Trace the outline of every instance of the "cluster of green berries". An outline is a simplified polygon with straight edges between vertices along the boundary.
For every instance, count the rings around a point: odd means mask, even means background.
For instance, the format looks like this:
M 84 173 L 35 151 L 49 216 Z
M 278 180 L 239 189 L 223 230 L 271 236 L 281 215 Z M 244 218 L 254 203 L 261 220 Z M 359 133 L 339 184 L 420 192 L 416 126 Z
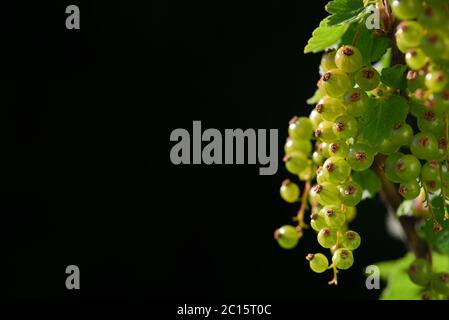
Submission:
M 319 273 L 333 268 L 335 277 L 337 269 L 344 270 L 350 268 L 354 262 L 353 251 L 360 246 L 361 240 L 359 233 L 349 230 L 348 223 L 356 216 L 356 207 L 363 198 L 363 188 L 352 178 L 353 173 L 368 170 L 373 166 L 376 156 L 383 155 L 385 177 L 398 185 L 398 191 L 406 199 L 415 199 L 423 195 L 440 194 L 446 199 L 449 194 L 448 143 L 449 83 L 448 79 L 449 43 L 449 7 L 448 1 L 392 0 L 390 4 L 394 15 L 399 20 L 395 35 L 398 48 L 405 56 L 405 61 L 409 69 L 407 76 L 408 89 L 400 92 L 382 83 L 380 74 L 371 64 L 365 65 L 363 55 L 355 45 L 342 45 L 337 49 L 328 50 L 323 54 L 320 65 L 321 77 L 317 84 L 321 98 L 308 117 L 294 117 L 289 124 L 284 159 L 286 170 L 311 187 L 305 189 L 302 195 L 299 185 L 289 180 L 283 182 L 280 191 L 281 197 L 288 203 L 301 203 L 301 209 L 310 208 L 310 225 L 317 234 L 317 242 L 332 253 L 332 264 L 323 253 L 308 254 L 307 258 L 313 271 Z M 373 104 L 371 100 L 384 99 L 393 94 L 405 96 L 411 103 L 411 115 L 406 122 L 394 124 L 388 137 L 381 144 L 374 146 L 368 143 L 360 133 L 360 119 Z M 281 247 L 287 249 L 295 248 L 303 234 L 304 221 L 297 221 L 299 226 L 287 225 L 280 228 L 275 232 L 275 237 Z M 303 215 L 298 215 L 296 220 L 301 220 Z

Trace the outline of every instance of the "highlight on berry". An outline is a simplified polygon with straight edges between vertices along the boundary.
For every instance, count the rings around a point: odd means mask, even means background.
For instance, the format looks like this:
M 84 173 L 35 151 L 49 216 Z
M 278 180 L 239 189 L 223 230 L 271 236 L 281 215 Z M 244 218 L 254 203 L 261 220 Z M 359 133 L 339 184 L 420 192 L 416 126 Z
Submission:
M 338 285 L 338 273 L 357 267 L 357 250 L 363 250 L 363 235 L 350 227 L 355 218 L 364 219 L 363 212 L 357 213 L 357 206 L 363 200 L 379 196 L 385 204 L 385 210 L 392 214 L 402 228 L 409 254 L 396 261 L 379 263 L 382 278 L 389 279 L 381 298 L 386 299 L 420 298 L 425 299 L 449 299 L 449 265 L 443 261 L 449 261 L 449 132 L 449 0 L 332 0 L 324 7 L 329 14 L 313 33 L 303 53 L 318 53 L 322 55 L 318 71 L 316 92 L 306 103 L 310 106 L 297 112 L 305 116 L 293 115 L 288 127 L 288 136 L 285 146 L 285 167 L 290 176 L 281 183 L 280 195 L 289 206 L 296 207 L 292 224 L 286 224 L 275 231 L 275 238 L 281 247 L 288 250 L 297 249 L 307 258 L 311 271 L 326 275 L 330 284 Z M 316 242 L 325 250 L 311 253 L 301 246 L 301 238 L 315 232 Z M 373 5 L 380 19 L 380 29 L 371 30 L 366 27 L 366 20 L 372 13 Z M 409 288 L 400 294 L 390 288 L 399 285 Z M 389 275 L 393 272 L 399 273 L 394 277 Z

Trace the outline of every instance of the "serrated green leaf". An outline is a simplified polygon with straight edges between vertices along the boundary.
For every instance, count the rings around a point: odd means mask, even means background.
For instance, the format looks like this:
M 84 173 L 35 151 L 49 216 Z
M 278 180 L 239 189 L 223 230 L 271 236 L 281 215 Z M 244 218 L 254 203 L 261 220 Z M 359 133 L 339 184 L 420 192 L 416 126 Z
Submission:
M 378 192 L 379 192 L 381 187 L 381 183 L 379 179 L 376 174 L 371 170 L 369 169 L 364 171 L 358 172 L 354 172 L 352 177 L 354 181 L 358 183 L 363 189 L 363 198 L 371 198 L 375 197 Z
M 381 77 L 381 81 L 386 85 L 392 88 L 397 89 L 405 90 L 407 87 L 407 82 L 406 75 L 407 67 L 404 65 L 397 64 L 392 67 L 386 68 L 382 70 Z
M 359 17 L 359 16 L 365 9 L 364 5 L 362 0 L 333 0 L 328 3 L 325 7 L 326 11 L 332 14 L 329 18 L 328 25 L 334 25 L 353 21 Z
M 384 55 L 389 47 L 391 47 L 391 41 L 386 37 L 378 35 L 372 30 L 368 29 L 362 24 L 353 23 L 347 31 L 342 38 L 342 44 L 352 45 L 355 39 L 356 39 L 355 45 L 360 51 L 364 59 L 364 64 L 369 65 L 373 62 L 379 61 Z
M 383 142 L 383 140 L 389 137 L 395 123 L 406 121 L 405 120 L 409 110 L 409 106 L 407 102 L 403 97 L 394 95 L 383 99 L 372 99 L 369 107 L 360 120 L 360 129 L 363 139 L 369 144 L 376 146 Z
M 339 42 L 341 38 L 347 30 L 349 26 L 348 24 L 337 25 L 331 26 L 328 25 L 328 17 L 320 23 L 319 27 L 314 30 L 311 37 L 308 42 L 304 50 L 304 53 L 314 53 L 323 51 Z
M 323 96 L 319 90 L 316 90 L 313 96 L 309 98 L 306 102 L 309 105 L 314 105 L 318 103 L 321 99 Z

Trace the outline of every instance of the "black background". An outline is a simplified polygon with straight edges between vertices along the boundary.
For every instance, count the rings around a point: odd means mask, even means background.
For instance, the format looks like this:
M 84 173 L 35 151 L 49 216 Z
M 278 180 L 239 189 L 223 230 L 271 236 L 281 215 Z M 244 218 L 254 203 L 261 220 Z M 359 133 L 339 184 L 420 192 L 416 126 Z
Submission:
M 340 286 L 328 287 L 331 274 L 317 275 L 310 271 L 303 256 L 318 249 L 313 232 L 307 233 L 296 250 L 287 252 L 280 249 L 272 238 L 274 229 L 289 222 L 297 207 L 283 203 L 278 194 L 279 185 L 287 175 L 282 166 L 276 176 L 258 176 L 258 166 L 173 166 L 169 160 L 171 130 L 179 127 L 191 130 L 192 120 L 201 120 L 204 128 L 279 128 L 280 147 L 286 136 L 288 120 L 294 115 L 307 114 L 311 109 L 304 101 L 314 93 L 320 55 L 302 55 L 303 48 L 313 30 L 324 16 L 323 1 L 280 1 L 166 1 L 60 1 L 56 4 L 31 3 L 2 5 L 1 30 L 4 44 L 3 93 L 0 122 L 2 144 L 0 205 L 1 293 L 6 298 L 54 298 L 225 299 L 311 299 L 328 298 L 376 299 L 380 292 L 365 290 L 363 268 L 368 264 L 401 256 L 405 252 L 402 244 L 385 233 L 385 210 L 377 199 L 362 204 L 352 228 L 362 233 L 363 245 L 356 253 L 356 263 L 350 271 L 340 273 Z M 81 291 L 68 291 L 65 287 L 65 266 L 76 263 L 81 269 Z M 81 8 L 81 31 L 67 30 L 65 26 L 65 6 L 76 3 Z

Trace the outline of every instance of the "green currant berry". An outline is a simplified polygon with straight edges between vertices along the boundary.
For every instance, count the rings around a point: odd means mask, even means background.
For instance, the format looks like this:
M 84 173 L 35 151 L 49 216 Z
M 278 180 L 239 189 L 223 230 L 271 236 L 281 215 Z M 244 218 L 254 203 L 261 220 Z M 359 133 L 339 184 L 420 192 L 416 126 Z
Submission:
M 351 173 L 351 166 L 343 158 L 335 157 L 331 157 L 325 161 L 324 166 L 323 164 L 323 169 L 328 176 L 330 182 L 335 183 L 340 183 L 348 179 Z
M 412 48 L 407 51 L 405 56 L 406 64 L 413 70 L 418 70 L 424 67 L 426 64 L 428 60 L 426 55 L 425 54 L 421 49 L 417 48 Z
M 299 239 L 302 237 L 302 233 L 297 230 L 294 226 L 288 225 L 286 225 L 276 230 L 275 234 L 275 238 L 280 246 L 284 249 L 292 249 L 296 247 Z
M 336 250 L 334 254 L 333 253 L 332 261 L 335 266 L 339 269 L 344 270 L 349 269 L 353 264 L 354 260 L 353 255 L 351 251 L 345 248 L 341 248 L 341 249 Z
M 318 113 L 315 109 L 313 109 L 310 114 L 309 117 L 313 125 L 314 131 L 317 128 L 320 123 L 324 120 L 321 115 L 322 114 Z
M 350 147 L 347 161 L 354 171 L 364 171 L 371 167 L 374 161 L 374 153 L 372 149 L 368 146 L 364 144 L 357 143 Z
M 448 82 L 448 78 L 446 73 L 444 71 L 440 70 L 435 70 L 437 71 L 432 71 L 427 73 L 425 77 L 425 85 L 426 85 L 428 89 L 432 90 L 434 92 L 440 92 L 444 90 Z
M 427 56 L 431 57 L 430 58 L 438 60 L 438 58 L 444 55 L 446 49 L 446 45 L 442 35 L 439 33 L 431 32 L 429 33 L 428 33 L 422 38 L 421 43 L 421 48 Z
M 306 140 L 301 140 L 289 138 L 287 138 L 284 149 L 286 155 L 291 154 L 296 152 L 300 152 L 307 155 L 310 154 L 310 153 L 312 149 L 312 145 L 310 141 Z
M 344 104 L 346 108 L 346 114 L 355 117 L 359 117 L 363 115 L 367 110 L 369 106 L 370 101 L 368 96 L 365 91 L 363 91 L 359 88 L 353 88 L 346 92 L 343 98 Z
M 398 123 L 394 125 L 390 138 L 393 143 L 398 145 L 401 146 L 410 144 L 413 138 L 414 134 L 413 130 L 411 126 L 405 123 Z
M 425 260 L 421 258 L 414 260 L 408 269 L 408 273 L 411 281 L 416 284 L 423 287 L 427 286 L 431 279 L 432 275 L 432 270 L 430 264 Z
M 438 293 L 446 296 L 449 295 L 449 273 L 439 273 L 434 275 L 433 276 L 431 282 L 431 286 L 434 291 Z
M 395 166 L 395 172 L 398 177 L 403 181 L 410 181 L 415 180 L 419 177 L 421 170 L 421 164 L 419 160 L 415 156 L 411 155 L 405 155 L 399 158 Z
M 380 76 L 376 69 L 372 67 L 364 67 L 357 72 L 354 77 L 355 82 L 359 86 L 361 90 L 366 91 L 370 91 L 374 89 L 379 85 L 380 81 Z
M 346 218 L 345 214 L 341 211 L 339 207 L 334 205 L 326 205 L 328 206 L 324 206 L 321 210 L 322 215 L 323 214 L 326 224 L 330 229 L 334 229 L 338 230 L 339 229 L 344 225 Z
M 325 72 L 320 81 L 320 86 L 325 93 L 329 96 L 335 98 L 339 98 L 343 96 L 345 92 L 349 90 L 352 86 L 351 80 L 346 73 L 338 69 L 332 69 L 332 70 Z
M 399 193 L 407 200 L 411 200 L 416 199 L 419 195 L 421 190 L 421 186 L 419 184 L 416 180 L 412 180 L 407 182 L 402 183 L 399 187 Z
M 335 63 L 335 60 L 336 50 L 332 50 L 323 54 L 321 61 L 321 66 L 324 72 L 326 72 L 333 69 L 336 69 L 337 67 Z
M 395 183 L 399 183 L 403 181 L 396 175 L 395 168 L 396 164 L 401 157 L 405 154 L 398 152 L 392 154 L 386 158 L 385 163 L 384 170 L 386 178 L 390 181 Z
M 408 20 L 417 18 L 420 13 L 422 9 L 422 1 L 420 0 L 392 0 L 390 3 L 392 11 L 395 17 L 396 17 L 402 20 Z
M 338 186 L 340 199 L 343 204 L 350 207 L 355 207 L 362 199 L 362 193 L 363 193 L 362 189 L 360 185 L 354 181 L 350 181 L 342 184 Z
M 433 134 L 429 133 L 417 133 L 414 137 L 410 145 L 410 148 L 413 155 L 420 159 L 429 160 L 433 160 L 438 157 L 438 141 Z
M 424 30 L 418 22 L 414 21 L 403 21 L 398 25 L 397 30 L 395 35 L 397 40 L 402 42 L 406 44 L 407 46 L 412 47 L 416 47 L 420 45 L 420 42 L 424 32 Z
M 355 250 L 360 246 L 361 242 L 361 238 L 359 234 L 357 232 L 353 231 L 347 231 L 343 236 L 341 239 L 341 243 L 343 247 L 349 250 Z
M 321 122 L 317 129 L 315 131 L 315 137 L 325 142 L 329 143 L 333 141 L 337 140 L 335 135 L 333 131 L 333 123 L 329 121 L 324 121 L 322 122 Z
M 337 233 L 335 230 L 327 228 L 323 228 L 318 232 L 317 239 L 319 244 L 323 247 L 328 249 L 332 247 L 336 244 L 337 240 Z
M 339 116 L 344 113 L 345 113 L 345 108 L 342 102 L 341 102 L 337 99 L 326 96 L 319 101 L 315 108 L 316 112 L 317 112 L 321 115 L 322 119 L 329 121 L 333 121 Z
M 312 271 L 316 273 L 321 273 L 325 272 L 328 268 L 329 264 L 327 257 L 323 254 L 319 253 L 315 254 L 308 254 L 306 258 L 309 262 L 309 265 Z
M 332 128 L 333 130 L 334 135 L 339 139 L 344 140 L 357 137 L 358 131 L 358 124 L 357 120 L 353 117 L 349 115 L 344 115 L 335 119 L 335 121 Z
M 314 131 L 314 128 L 312 123 L 310 119 L 305 117 L 295 117 L 290 120 L 289 126 L 288 133 L 289 131 L 289 136 L 294 139 L 299 139 L 310 140 Z
M 339 205 L 340 203 L 339 196 L 339 192 L 336 186 L 335 185 L 328 182 L 324 182 L 326 183 L 319 184 L 313 187 L 312 189 L 312 193 L 316 195 L 316 198 L 319 203 L 323 206 L 328 205 Z
M 335 63 L 339 69 L 347 73 L 354 73 L 362 67 L 363 59 L 362 55 L 356 47 L 348 45 L 345 45 L 337 50 L 335 57 Z
M 386 155 L 388 155 L 392 154 L 396 152 L 400 149 L 400 145 L 396 144 L 391 140 L 393 139 L 384 139 L 382 143 L 378 146 L 378 149 L 379 153 Z
M 291 173 L 296 175 L 300 173 L 304 170 L 305 170 L 308 164 L 308 158 L 301 152 L 292 152 L 284 157 L 285 166 L 287 170 Z
M 349 147 L 345 141 L 336 141 L 338 142 L 331 143 L 329 144 L 329 148 L 328 150 L 331 157 L 335 157 L 346 158 L 349 152 Z
M 294 183 L 287 179 L 283 181 L 283 182 L 280 189 L 280 194 L 281 196 L 286 202 L 291 203 L 297 202 L 299 199 L 300 193 L 300 189 L 297 184 Z
M 318 232 L 322 229 L 326 227 L 327 227 L 323 214 L 319 211 L 311 214 L 310 219 L 310 224 L 313 229 Z

